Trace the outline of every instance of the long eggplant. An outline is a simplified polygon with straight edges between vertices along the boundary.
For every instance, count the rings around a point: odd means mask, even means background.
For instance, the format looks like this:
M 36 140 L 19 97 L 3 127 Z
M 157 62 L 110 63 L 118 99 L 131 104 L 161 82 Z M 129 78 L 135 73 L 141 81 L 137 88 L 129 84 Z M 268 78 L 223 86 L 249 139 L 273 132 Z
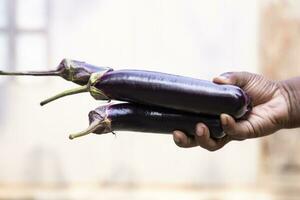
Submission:
M 170 109 L 161 108 L 161 107 L 146 106 L 138 104 L 126 103 L 121 103 L 119 104 L 110 104 L 99 107 L 89 113 L 89 122 L 90 126 L 85 130 L 76 134 L 72 134 L 68 137 L 72 139 L 92 133 L 101 134 L 117 131 L 136 131 L 141 132 L 162 133 L 169 134 L 176 130 L 180 130 L 188 134 L 188 136 L 193 137 L 195 132 L 195 127 L 198 122 L 203 122 L 209 127 L 211 138 L 222 138 L 224 134 L 219 117 L 206 115 L 200 115 L 177 111 Z
M 84 92 L 89 92 L 96 100 L 109 100 L 113 99 L 130 102 L 163 107 L 195 113 L 201 113 L 213 115 L 219 115 L 222 113 L 226 113 L 231 115 L 236 118 L 240 118 L 246 114 L 251 108 L 251 102 L 249 96 L 239 87 L 231 85 L 224 85 L 216 84 L 210 81 L 169 74 L 157 72 L 138 70 L 117 70 L 106 72 L 96 73 L 92 74 L 88 84 L 84 86 L 66 91 L 43 101 L 40 105 L 44 105 L 56 99 L 69 95 Z
M 0 71 L 0 75 L 4 75 L 23 76 L 59 76 L 65 79 L 65 80 L 73 82 L 80 85 L 86 85 L 88 82 L 92 73 L 99 72 L 103 72 L 112 71 L 112 69 L 108 67 L 104 67 L 96 66 L 83 62 L 74 60 L 67 59 L 63 59 L 60 63 L 56 70 L 44 71 L 34 71 L 18 72 L 14 72 Z

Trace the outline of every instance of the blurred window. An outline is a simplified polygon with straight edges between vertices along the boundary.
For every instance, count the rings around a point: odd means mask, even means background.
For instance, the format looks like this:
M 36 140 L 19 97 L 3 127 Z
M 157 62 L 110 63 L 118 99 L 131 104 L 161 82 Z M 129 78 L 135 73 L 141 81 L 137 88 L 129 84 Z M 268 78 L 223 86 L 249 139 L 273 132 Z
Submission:
M 49 63 L 49 30 L 50 0 L 0 0 L 0 63 L 1 69 L 8 70 L 44 70 Z
M 9 0 L 0 0 L 0 63 L 1 69 L 6 70 L 7 70 L 8 64 L 8 32 L 7 21 L 8 17 L 7 6 L 7 1 Z

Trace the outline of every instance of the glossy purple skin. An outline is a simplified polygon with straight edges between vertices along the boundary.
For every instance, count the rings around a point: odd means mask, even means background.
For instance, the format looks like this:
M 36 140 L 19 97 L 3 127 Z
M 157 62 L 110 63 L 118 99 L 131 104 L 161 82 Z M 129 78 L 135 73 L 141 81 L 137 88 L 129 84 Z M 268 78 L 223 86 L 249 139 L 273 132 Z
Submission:
M 217 116 L 200 115 L 183 112 L 158 107 L 139 105 L 141 104 L 121 103 L 122 104 L 117 104 L 102 106 L 89 113 L 89 117 L 90 123 L 96 119 L 100 120 L 104 120 L 106 118 L 111 121 L 111 128 L 105 127 L 99 128 L 94 132 L 97 134 L 101 134 L 113 131 L 134 131 L 141 132 L 160 133 L 171 134 L 175 130 L 180 130 L 184 132 L 189 136 L 193 137 L 195 133 L 195 127 L 198 122 L 202 122 L 206 124 L 209 128 L 211 137 L 216 138 L 220 138 L 224 136 L 223 129 L 222 129 L 220 120 Z
M 248 111 L 251 109 L 249 96 L 240 88 L 232 85 L 220 85 L 209 81 L 174 75 L 156 72 L 137 70 L 120 70 L 109 72 L 103 75 L 95 85 L 99 89 L 110 98 L 125 101 L 137 103 L 164 107 L 196 113 L 203 113 L 213 115 L 219 115 L 222 113 L 226 113 L 238 118 L 242 117 Z

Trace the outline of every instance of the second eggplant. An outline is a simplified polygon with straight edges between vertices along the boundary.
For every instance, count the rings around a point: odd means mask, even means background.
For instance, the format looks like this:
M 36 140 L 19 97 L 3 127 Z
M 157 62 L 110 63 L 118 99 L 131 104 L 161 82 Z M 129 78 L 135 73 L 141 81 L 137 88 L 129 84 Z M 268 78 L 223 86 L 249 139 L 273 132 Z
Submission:
M 89 120 L 90 126 L 85 130 L 76 134 L 72 134 L 68 137 L 72 139 L 92 133 L 101 134 L 117 131 L 132 131 L 143 132 L 160 133 L 171 134 L 175 130 L 179 130 L 185 132 L 188 136 L 193 137 L 195 132 L 195 127 L 198 122 L 204 123 L 210 131 L 211 138 L 222 138 L 224 134 L 219 117 L 214 116 L 193 114 L 157 107 L 128 103 L 121 103 L 119 104 L 110 104 L 103 106 L 101 106 L 89 113 Z

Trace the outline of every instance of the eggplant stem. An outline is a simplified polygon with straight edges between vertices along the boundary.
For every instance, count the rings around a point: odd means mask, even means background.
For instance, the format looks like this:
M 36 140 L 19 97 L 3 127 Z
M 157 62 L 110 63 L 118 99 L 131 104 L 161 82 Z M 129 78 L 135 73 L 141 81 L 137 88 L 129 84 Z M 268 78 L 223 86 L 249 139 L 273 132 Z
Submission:
M 80 93 L 87 92 L 88 92 L 89 86 L 87 85 L 82 86 L 77 88 L 70 89 L 60 93 L 45 100 L 40 103 L 41 107 L 42 106 L 53 101 L 63 97 L 66 96 L 67 96 Z
M 69 139 L 71 139 L 71 140 L 75 138 L 80 137 L 93 133 L 93 131 L 94 131 L 102 124 L 100 120 L 96 120 L 92 122 L 86 130 L 73 134 L 71 134 L 69 135 Z
M 61 71 L 57 70 L 51 70 L 47 71 L 32 71 L 16 72 L 0 71 L 0 75 L 18 76 L 59 76 L 61 75 Z

